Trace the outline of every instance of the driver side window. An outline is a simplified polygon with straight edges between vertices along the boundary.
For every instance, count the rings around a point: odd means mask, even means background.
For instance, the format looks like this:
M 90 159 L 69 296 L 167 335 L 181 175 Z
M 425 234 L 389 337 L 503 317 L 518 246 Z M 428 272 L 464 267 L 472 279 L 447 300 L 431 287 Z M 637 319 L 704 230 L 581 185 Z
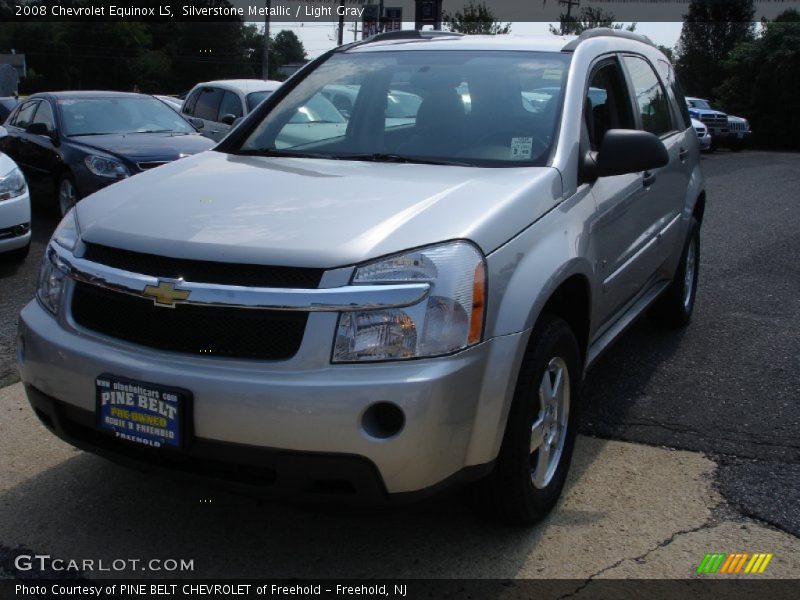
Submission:
M 584 104 L 584 113 L 591 149 L 597 151 L 601 144 L 605 133 L 611 129 L 633 129 L 635 126 L 628 93 L 618 63 L 612 59 L 598 66 L 591 75 Z
M 22 105 L 10 124 L 21 129 L 24 129 L 32 122 L 34 114 L 38 101 L 32 101 Z

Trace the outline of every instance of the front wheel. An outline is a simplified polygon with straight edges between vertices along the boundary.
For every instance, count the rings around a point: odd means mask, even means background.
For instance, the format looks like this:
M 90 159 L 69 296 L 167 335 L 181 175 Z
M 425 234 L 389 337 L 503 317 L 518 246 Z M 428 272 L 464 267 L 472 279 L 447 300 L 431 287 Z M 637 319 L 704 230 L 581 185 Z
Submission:
M 699 225 L 696 219 L 692 218 L 686 243 L 681 257 L 681 261 L 676 273 L 669 287 L 650 309 L 648 315 L 655 324 L 671 328 L 680 328 L 686 326 L 690 321 L 695 302 L 700 264 L 700 246 Z
M 557 502 L 563 488 L 569 468 L 576 436 L 578 399 L 581 379 L 581 363 L 577 340 L 565 321 L 555 316 L 543 315 L 531 334 L 531 340 L 522 364 L 500 451 L 492 473 L 480 485 L 483 498 L 494 515 L 505 521 L 516 524 L 532 524 L 544 518 Z

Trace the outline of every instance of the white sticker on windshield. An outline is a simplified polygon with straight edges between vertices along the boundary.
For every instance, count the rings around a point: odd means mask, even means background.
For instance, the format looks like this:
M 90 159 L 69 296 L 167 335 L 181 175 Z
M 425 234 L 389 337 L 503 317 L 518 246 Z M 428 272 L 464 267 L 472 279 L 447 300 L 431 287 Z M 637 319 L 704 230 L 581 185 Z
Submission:
M 513 137 L 511 140 L 511 159 L 516 160 L 527 160 L 531 159 L 533 138 L 531 137 Z

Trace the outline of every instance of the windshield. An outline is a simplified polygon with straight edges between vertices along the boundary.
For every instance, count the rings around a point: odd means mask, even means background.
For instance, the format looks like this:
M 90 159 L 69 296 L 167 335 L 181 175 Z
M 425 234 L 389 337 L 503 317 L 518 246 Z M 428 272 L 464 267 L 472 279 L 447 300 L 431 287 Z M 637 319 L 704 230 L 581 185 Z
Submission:
M 696 108 L 706 110 L 711 110 L 710 104 L 705 100 L 695 99 L 687 100 L 687 102 L 691 108 Z
M 150 97 L 107 97 L 105 98 L 81 98 L 63 99 L 58 101 L 61 112 L 64 133 L 68 136 L 160 132 L 193 133 L 193 128 L 179 115 L 160 100 Z
M 360 160 L 381 160 L 487 166 L 514 166 L 545 164 L 554 140 L 570 55 L 557 53 L 501 51 L 437 51 L 417 50 L 352 53 L 336 53 L 313 71 L 272 108 L 233 152 L 246 154 L 285 155 Z
M 253 110 L 264 100 L 273 92 L 271 91 L 260 91 L 248 94 L 246 98 L 248 112 Z

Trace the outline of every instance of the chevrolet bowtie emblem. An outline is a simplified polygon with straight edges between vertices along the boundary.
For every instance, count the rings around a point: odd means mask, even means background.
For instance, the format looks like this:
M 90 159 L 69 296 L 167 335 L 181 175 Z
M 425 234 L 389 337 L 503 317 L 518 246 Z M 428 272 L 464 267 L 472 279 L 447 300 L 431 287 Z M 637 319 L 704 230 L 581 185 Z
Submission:
M 192 291 L 177 289 L 175 284 L 168 282 L 159 280 L 158 286 L 148 285 L 143 289 L 143 294 L 154 299 L 154 304 L 158 306 L 174 308 L 176 303 L 187 299 Z

